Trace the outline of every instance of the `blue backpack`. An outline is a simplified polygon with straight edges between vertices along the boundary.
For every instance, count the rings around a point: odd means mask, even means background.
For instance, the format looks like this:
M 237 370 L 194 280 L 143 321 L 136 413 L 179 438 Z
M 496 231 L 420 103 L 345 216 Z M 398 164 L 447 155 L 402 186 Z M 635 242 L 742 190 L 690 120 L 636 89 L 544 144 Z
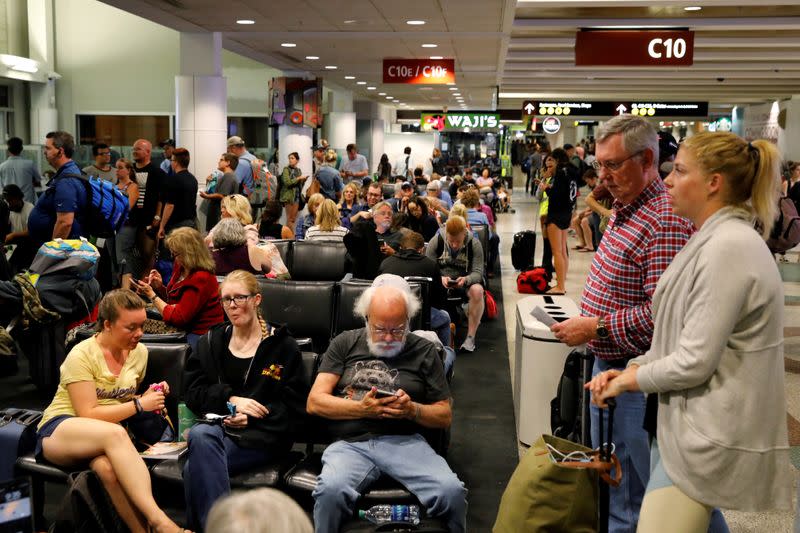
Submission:
M 90 235 L 98 237 L 112 237 L 120 230 L 127 219 L 130 207 L 128 197 L 113 184 L 109 181 L 93 177 L 89 177 L 83 174 L 63 174 L 61 178 L 73 178 L 78 179 L 84 184 L 87 196 L 86 229 Z

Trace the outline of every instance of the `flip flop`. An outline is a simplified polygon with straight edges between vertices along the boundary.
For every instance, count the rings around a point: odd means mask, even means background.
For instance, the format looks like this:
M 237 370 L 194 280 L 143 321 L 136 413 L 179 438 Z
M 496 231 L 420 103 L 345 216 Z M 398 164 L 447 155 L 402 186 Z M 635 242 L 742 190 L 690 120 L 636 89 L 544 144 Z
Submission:
M 556 291 L 552 289 L 544 293 L 547 295 L 566 295 L 566 291 Z

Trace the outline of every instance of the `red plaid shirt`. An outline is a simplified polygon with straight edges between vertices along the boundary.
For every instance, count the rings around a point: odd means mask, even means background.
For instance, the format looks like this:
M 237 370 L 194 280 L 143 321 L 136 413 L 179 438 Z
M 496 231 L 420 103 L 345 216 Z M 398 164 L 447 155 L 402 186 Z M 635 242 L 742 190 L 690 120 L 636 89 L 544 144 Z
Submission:
M 589 347 L 595 356 L 607 360 L 637 357 L 649 349 L 654 328 L 651 307 L 653 294 L 660 276 L 688 240 L 694 230 L 691 221 L 673 214 L 662 179 L 655 179 L 632 203 L 625 205 L 615 201 L 614 211 L 593 260 L 581 302 L 582 316 L 603 316 L 610 336 L 605 340 L 597 339 L 590 341 Z

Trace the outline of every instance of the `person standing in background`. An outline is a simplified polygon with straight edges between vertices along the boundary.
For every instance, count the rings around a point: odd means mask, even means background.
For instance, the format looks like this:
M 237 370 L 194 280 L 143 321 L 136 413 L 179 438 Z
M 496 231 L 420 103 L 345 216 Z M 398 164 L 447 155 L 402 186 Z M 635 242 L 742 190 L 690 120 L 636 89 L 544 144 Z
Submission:
M 40 185 L 41 181 L 41 176 L 33 161 L 21 157 L 23 150 L 23 140 L 17 137 L 12 137 L 7 142 L 8 159 L 0 164 L 0 186 L 4 187 L 10 184 L 15 184 L 22 190 L 25 201 L 35 204 L 37 200 L 34 188 Z
M 170 138 L 163 141 L 158 145 L 163 149 L 164 159 L 160 165 L 161 170 L 168 176 L 174 175 L 171 164 L 172 155 L 176 145 L 174 140 Z
M 133 144 L 132 157 L 134 163 L 135 177 L 139 190 L 139 198 L 136 205 L 140 209 L 137 224 L 137 239 L 141 262 L 139 272 L 134 272 L 133 276 L 138 278 L 145 272 L 149 272 L 153 265 L 157 241 L 157 233 L 160 226 L 162 207 L 162 195 L 167 176 L 151 159 L 152 144 L 144 139 L 139 139 Z
M 116 184 L 116 170 L 111 164 L 111 151 L 109 146 L 104 143 L 97 143 L 92 146 L 92 153 L 94 157 L 94 163 L 83 168 L 82 172 L 89 176 L 97 177 Z
M 187 170 L 190 163 L 190 152 L 184 148 L 176 148 L 173 152 L 171 163 L 175 174 L 167 180 L 164 189 L 164 208 L 158 235 L 159 239 L 163 238 L 173 229 L 180 227 L 186 227 L 197 228 L 196 209 L 198 186 L 197 179 Z

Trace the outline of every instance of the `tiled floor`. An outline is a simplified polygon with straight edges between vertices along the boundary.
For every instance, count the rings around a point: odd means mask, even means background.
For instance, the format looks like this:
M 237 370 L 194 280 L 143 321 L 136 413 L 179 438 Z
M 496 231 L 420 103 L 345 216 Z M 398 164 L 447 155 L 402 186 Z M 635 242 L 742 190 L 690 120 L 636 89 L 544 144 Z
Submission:
M 800 466 L 800 423 L 792 423 L 800 420 L 800 266 L 797 262 L 798 254 L 790 254 L 786 256 L 792 263 L 780 265 L 784 280 L 792 279 L 784 283 L 787 304 L 785 310 L 787 371 L 786 378 L 787 414 L 795 420 L 790 421 L 790 429 L 795 429 L 790 436 L 796 468 Z M 538 205 L 518 188 L 514 191 L 513 203 L 516 213 L 500 215 L 496 228 L 501 238 L 501 255 L 503 296 L 512 380 L 515 372 L 514 366 L 516 303 L 523 296 L 516 292 L 516 273 L 511 266 L 510 250 L 514 233 L 533 228 L 538 212 Z M 747 513 L 728 511 L 724 512 L 732 533 L 772 533 L 791 532 L 794 510 L 785 512 Z M 578 302 L 590 267 L 592 254 L 571 251 L 566 287 L 568 296 Z M 537 224 L 537 245 L 536 264 L 540 264 L 541 250 L 541 229 Z M 570 248 L 578 243 L 574 238 L 570 238 Z M 525 452 L 522 446 L 519 451 Z M 585 195 L 585 189 L 580 191 Z

